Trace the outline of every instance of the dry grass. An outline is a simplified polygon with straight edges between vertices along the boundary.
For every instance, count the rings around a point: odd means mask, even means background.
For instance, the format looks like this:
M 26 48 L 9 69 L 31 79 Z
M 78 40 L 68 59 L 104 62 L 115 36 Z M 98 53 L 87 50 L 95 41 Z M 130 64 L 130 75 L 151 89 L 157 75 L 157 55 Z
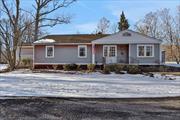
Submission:
M 180 72 L 154 72 L 152 73 L 157 73 L 163 75 L 171 75 L 180 76 Z

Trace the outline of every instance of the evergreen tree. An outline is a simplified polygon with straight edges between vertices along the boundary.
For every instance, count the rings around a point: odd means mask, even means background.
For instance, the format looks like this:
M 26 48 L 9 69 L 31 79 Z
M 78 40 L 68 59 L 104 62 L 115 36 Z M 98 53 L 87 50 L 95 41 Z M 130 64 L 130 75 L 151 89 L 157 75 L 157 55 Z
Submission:
M 120 31 L 125 30 L 129 28 L 129 24 L 128 21 L 125 16 L 123 10 L 122 13 L 120 17 L 120 22 L 118 22 L 119 27 L 118 25 L 119 32 Z

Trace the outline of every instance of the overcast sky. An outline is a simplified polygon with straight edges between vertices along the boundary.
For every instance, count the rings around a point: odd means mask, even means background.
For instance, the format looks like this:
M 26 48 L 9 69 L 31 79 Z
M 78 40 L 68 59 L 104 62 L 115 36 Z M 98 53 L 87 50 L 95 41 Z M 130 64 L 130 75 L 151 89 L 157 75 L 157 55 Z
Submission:
M 56 27 L 45 29 L 48 33 L 53 34 L 75 34 L 78 32 L 82 34 L 91 33 L 95 30 L 98 22 L 100 18 L 105 17 L 113 23 L 117 23 L 119 19 L 119 17 L 122 11 L 123 10 L 130 24 L 130 29 L 133 29 L 136 22 L 144 17 L 145 14 L 151 11 L 155 11 L 159 9 L 168 8 L 171 10 L 172 14 L 174 14 L 178 5 L 180 5 L 180 0 L 77 0 L 77 2 L 76 2 L 69 7 L 65 9 L 58 10 L 57 12 L 53 14 L 53 16 L 62 14 L 68 14 L 72 16 L 72 20 L 70 24 L 66 25 L 57 25 Z M 26 9 L 31 8 L 32 0 L 24 0 L 22 4 Z

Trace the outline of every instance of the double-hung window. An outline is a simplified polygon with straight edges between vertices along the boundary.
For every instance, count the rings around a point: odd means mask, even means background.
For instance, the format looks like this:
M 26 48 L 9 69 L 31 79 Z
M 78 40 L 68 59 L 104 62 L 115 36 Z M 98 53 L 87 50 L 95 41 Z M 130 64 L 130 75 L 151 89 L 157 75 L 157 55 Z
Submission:
M 46 58 L 54 58 L 54 46 L 46 46 Z
M 137 48 L 137 57 L 154 57 L 154 45 L 138 45 Z
M 79 45 L 78 48 L 78 57 L 81 58 L 86 58 L 87 56 L 87 46 L 85 45 Z

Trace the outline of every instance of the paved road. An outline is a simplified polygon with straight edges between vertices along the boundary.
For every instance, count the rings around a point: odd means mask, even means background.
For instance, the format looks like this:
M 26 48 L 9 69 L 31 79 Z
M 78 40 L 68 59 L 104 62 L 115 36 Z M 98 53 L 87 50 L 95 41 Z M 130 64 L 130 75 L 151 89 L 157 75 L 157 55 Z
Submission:
M 22 97 L 15 97 L 17 98 L 0 99 L 0 120 L 180 120 L 180 97 L 174 98 L 152 99 L 92 99 L 58 98 L 52 98 Z

